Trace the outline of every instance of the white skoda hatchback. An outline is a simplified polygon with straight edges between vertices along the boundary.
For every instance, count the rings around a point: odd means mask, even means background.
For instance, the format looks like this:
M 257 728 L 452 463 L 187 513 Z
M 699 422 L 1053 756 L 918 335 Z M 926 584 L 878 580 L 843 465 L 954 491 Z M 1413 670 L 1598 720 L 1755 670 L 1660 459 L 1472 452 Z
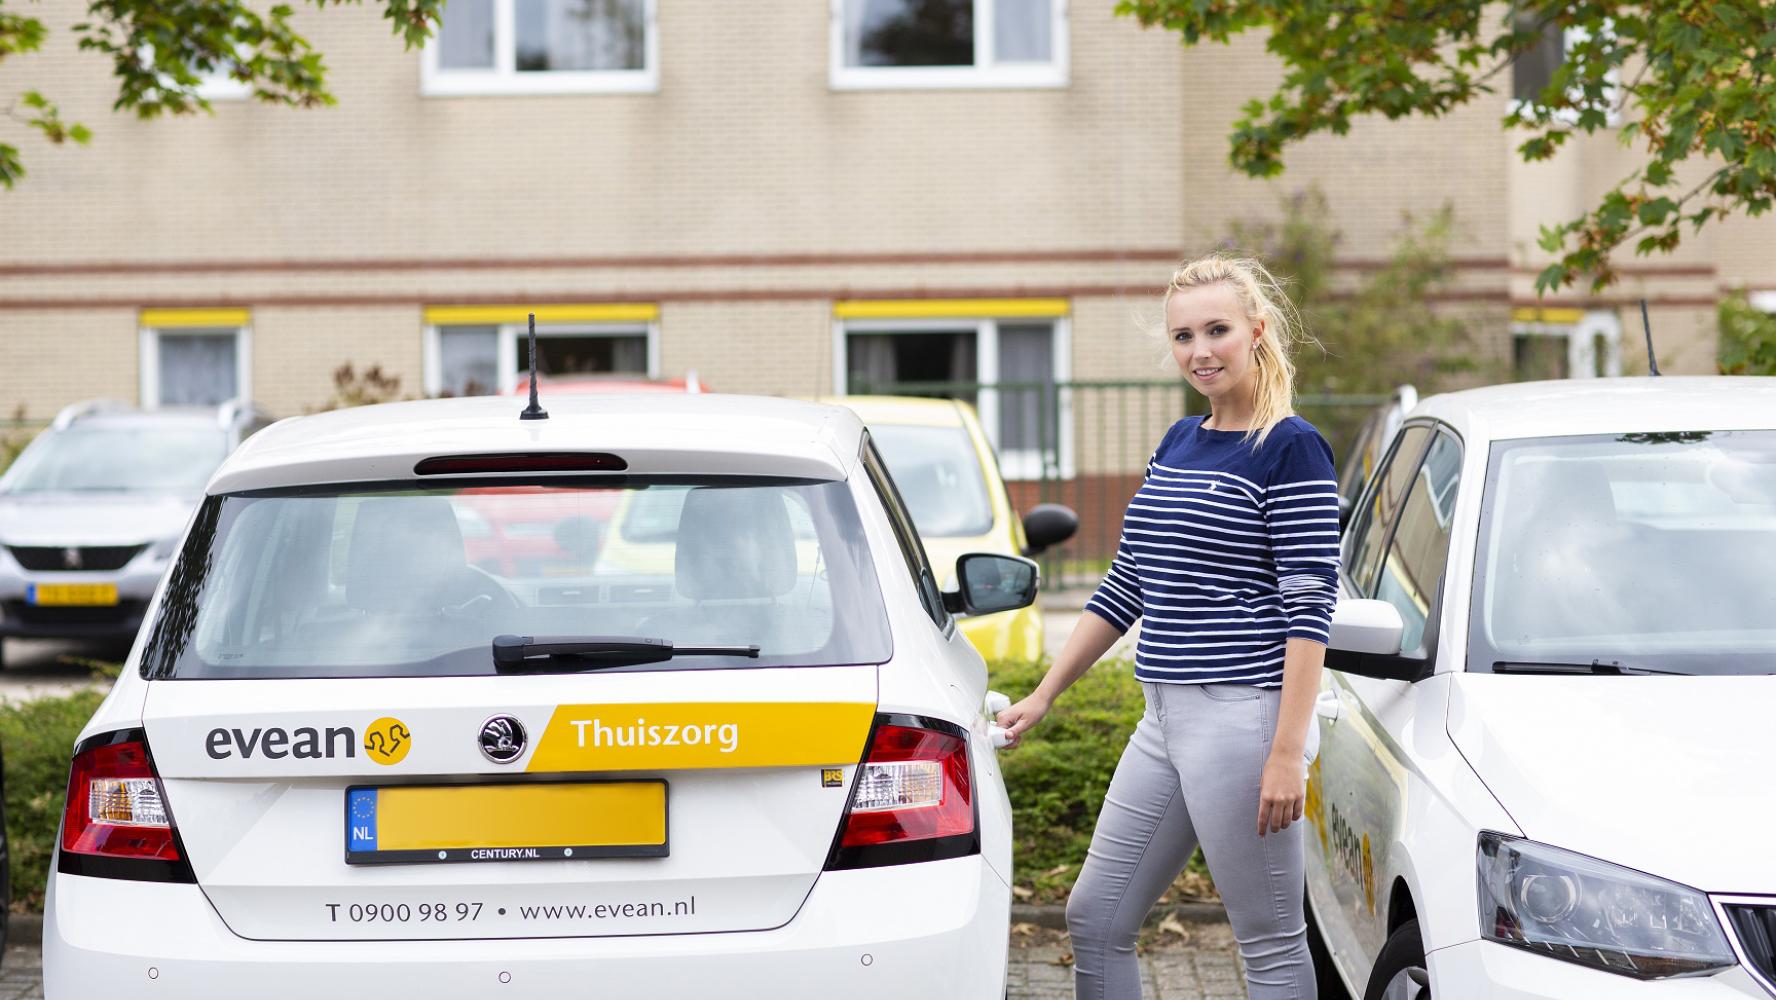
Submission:
M 519 420 L 521 402 L 506 397 L 398 403 L 285 420 L 251 439 L 216 472 L 119 680 L 77 744 L 44 927 L 47 997 L 567 996 L 728 997 L 1001 997 L 1006 981 L 1011 815 L 983 710 L 987 672 L 952 617 L 1024 606 L 1036 592 L 1035 564 L 1009 556 L 963 556 L 959 592 L 940 593 L 909 519 L 861 423 L 844 408 L 738 396 L 659 396 L 550 399 L 547 419 Z
M 1738 377 L 1617 379 L 1501 386 L 1431 397 L 1410 413 L 1345 531 L 1343 588 L 1318 704 L 1322 749 L 1309 770 L 1307 896 L 1320 936 L 1321 984 L 1370 1000 L 1538 1000 L 1739 998 L 1776 995 L 1776 859 L 1764 839 L 1776 821 L 1776 781 L 1764 767 L 1776 705 L 1776 380 Z

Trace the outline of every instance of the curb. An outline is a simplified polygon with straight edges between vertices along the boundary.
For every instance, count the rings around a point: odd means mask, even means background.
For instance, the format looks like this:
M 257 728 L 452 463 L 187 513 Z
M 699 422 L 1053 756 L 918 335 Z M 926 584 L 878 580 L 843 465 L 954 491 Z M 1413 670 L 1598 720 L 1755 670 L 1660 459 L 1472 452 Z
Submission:
M 1227 923 L 1227 917 L 1223 904 L 1216 902 L 1187 902 L 1168 906 L 1156 907 L 1149 912 L 1144 922 L 1148 926 L 1156 925 L 1169 916 L 1175 917 L 1182 923 Z M 1049 929 L 1065 931 L 1067 927 L 1065 904 L 1030 904 L 1014 903 L 1011 909 L 1012 923 L 1027 923 Z
M 35 947 L 42 945 L 42 915 L 35 913 L 12 913 L 7 915 L 6 938 L 8 945 L 27 945 Z

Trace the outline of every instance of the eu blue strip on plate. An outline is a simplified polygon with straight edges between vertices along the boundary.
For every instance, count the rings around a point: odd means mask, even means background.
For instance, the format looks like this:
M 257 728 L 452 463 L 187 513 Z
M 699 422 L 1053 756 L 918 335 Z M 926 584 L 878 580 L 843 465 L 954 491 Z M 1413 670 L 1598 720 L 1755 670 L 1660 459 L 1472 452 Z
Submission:
M 377 847 L 377 790 L 373 788 L 355 788 L 348 791 L 349 845 L 351 851 L 375 851 Z

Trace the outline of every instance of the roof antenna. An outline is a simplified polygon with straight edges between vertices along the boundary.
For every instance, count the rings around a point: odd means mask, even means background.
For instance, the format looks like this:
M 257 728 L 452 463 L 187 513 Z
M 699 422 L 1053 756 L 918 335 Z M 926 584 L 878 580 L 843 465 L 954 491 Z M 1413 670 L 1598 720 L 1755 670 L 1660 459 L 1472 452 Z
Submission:
M 542 409 L 536 402 L 536 313 L 531 313 L 531 403 L 519 416 L 520 421 L 544 421 L 549 418 L 549 410 Z
M 1657 376 L 1661 374 L 1658 369 L 1654 353 L 1646 300 L 1643 296 L 1640 300 L 1640 309 L 1643 321 L 1643 328 L 1646 340 L 1649 365 L 1649 376 Z

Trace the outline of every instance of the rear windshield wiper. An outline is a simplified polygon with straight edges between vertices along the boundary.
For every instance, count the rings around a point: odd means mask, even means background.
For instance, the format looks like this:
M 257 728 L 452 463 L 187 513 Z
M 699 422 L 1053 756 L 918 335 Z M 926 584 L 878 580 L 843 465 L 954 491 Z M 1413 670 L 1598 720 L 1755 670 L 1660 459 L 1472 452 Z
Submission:
M 662 662 L 681 656 L 733 656 L 758 658 L 760 646 L 676 646 L 666 639 L 636 636 L 521 636 L 506 634 L 494 637 L 491 644 L 496 669 L 503 673 L 538 672 L 572 672 Z
M 1655 674 L 1679 676 L 1693 676 L 1683 671 L 1670 671 L 1624 665 L 1618 662 L 1606 663 L 1596 659 L 1589 663 L 1513 661 L 1495 661 L 1492 666 L 1493 673 L 1536 674 L 1580 674 L 1625 675 Z

